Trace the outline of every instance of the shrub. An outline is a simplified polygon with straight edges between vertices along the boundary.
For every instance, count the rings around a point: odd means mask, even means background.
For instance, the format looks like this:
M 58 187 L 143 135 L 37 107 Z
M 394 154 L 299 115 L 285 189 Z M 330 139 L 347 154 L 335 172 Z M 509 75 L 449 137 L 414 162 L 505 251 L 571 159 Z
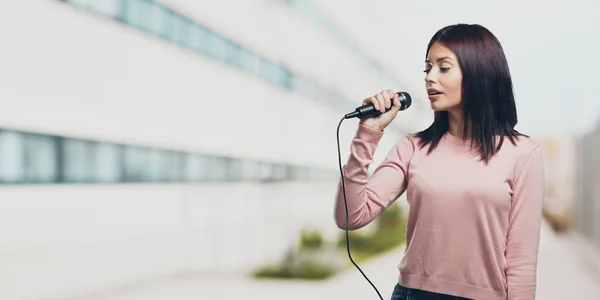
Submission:
M 336 251 L 332 247 L 326 248 L 322 235 L 319 230 L 312 230 L 304 229 L 301 233 L 299 239 L 298 247 L 292 247 L 279 264 L 265 266 L 253 273 L 254 277 L 269 278 L 300 279 L 316 280 L 325 279 L 333 275 L 344 264 Z
M 323 238 L 321 232 L 318 230 L 310 230 L 304 229 L 301 233 L 300 241 L 299 245 L 300 249 L 318 249 L 322 247 L 323 245 Z
M 377 217 L 374 232 L 367 232 L 363 230 L 352 231 L 348 232 L 351 254 L 356 253 L 356 257 L 368 258 L 396 247 L 405 242 L 405 223 L 400 206 L 396 203 L 386 209 L 382 214 Z M 342 231 L 338 239 L 337 248 L 346 248 L 346 232 Z

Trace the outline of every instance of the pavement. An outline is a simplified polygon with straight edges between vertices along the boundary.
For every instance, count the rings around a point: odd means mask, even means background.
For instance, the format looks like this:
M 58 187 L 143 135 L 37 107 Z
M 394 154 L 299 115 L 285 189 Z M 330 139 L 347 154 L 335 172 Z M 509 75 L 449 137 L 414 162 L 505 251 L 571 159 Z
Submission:
M 329 280 L 318 282 L 311 282 L 291 280 L 258 280 L 243 276 L 194 275 L 165 278 L 153 282 L 125 287 L 77 299 L 84 300 L 190 300 L 207 299 L 215 300 L 228 299 L 259 299 L 263 300 L 280 299 L 292 300 L 309 299 L 379 299 L 377 293 L 356 268 L 352 267 Z M 555 235 L 548 226 L 544 226 L 541 234 L 538 268 L 537 299 L 548 300 L 561 299 L 600 300 L 600 268 L 600 254 L 596 248 L 592 247 L 581 236 L 565 235 Z M 385 300 L 389 299 L 397 278 L 397 266 L 403 251 L 402 247 L 369 261 L 360 267 L 375 285 Z

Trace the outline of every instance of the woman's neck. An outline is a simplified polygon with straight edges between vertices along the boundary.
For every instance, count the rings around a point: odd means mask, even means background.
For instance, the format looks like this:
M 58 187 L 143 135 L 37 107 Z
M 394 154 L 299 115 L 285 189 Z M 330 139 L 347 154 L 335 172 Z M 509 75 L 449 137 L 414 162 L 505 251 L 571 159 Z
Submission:
M 463 139 L 464 121 L 464 120 L 462 116 L 462 112 L 460 112 L 456 110 L 457 111 L 450 111 L 448 112 L 449 118 L 449 128 L 448 130 L 451 135 L 460 139 Z M 470 130 L 469 128 L 468 134 L 466 138 L 469 139 L 471 134 Z

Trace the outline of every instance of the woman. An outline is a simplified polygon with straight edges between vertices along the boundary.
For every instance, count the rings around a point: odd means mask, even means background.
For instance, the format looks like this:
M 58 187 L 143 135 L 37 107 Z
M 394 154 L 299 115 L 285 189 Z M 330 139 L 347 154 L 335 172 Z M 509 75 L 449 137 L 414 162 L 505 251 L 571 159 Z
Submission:
M 343 169 L 348 208 L 348 229 L 355 230 L 368 224 L 405 192 L 410 206 L 407 225 L 405 254 L 398 266 L 399 275 L 392 299 L 471 299 L 535 299 L 537 259 L 544 191 L 544 174 L 541 150 L 532 140 L 516 131 L 517 116 L 510 73 L 501 45 L 492 33 L 480 25 L 459 24 L 442 28 L 432 38 L 426 50 L 425 84 L 434 115 L 433 125 L 423 131 L 409 135 L 398 142 L 369 178 L 368 169 L 384 129 L 397 115 L 400 104 L 393 90 L 385 90 L 364 100 L 363 104 L 373 103 L 383 114 L 377 117 L 361 120 L 351 144 L 349 159 Z M 334 218 L 339 228 L 345 229 L 346 218 L 342 186 L 338 184 Z M 389 112 L 384 112 L 392 100 L 394 104 Z

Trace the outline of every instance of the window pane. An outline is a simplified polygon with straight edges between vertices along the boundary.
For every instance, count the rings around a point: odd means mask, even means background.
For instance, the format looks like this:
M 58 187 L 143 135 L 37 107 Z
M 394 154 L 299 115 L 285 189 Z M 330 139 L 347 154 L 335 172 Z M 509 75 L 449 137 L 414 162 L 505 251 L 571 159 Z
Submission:
M 242 161 L 240 173 L 241 175 L 241 180 L 248 181 L 256 181 L 260 179 L 261 171 L 261 166 L 260 162 L 254 161 Z
M 124 15 L 124 21 L 134 26 L 138 25 L 139 14 L 138 1 L 126 1 L 124 4 L 126 5 L 125 9 L 126 13 Z
M 125 149 L 125 182 L 145 182 L 150 180 L 150 150 L 147 148 L 131 146 L 127 146 Z
M 280 164 L 274 164 L 273 167 L 273 180 L 278 181 L 282 181 L 287 179 L 287 166 Z
M 228 159 L 227 166 L 227 181 L 239 181 L 243 180 L 243 176 L 242 172 L 244 161 L 237 159 Z
M 227 62 L 232 65 L 236 67 L 240 68 L 242 67 L 241 62 L 241 47 L 237 44 L 230 41 L 229 42 L 228 40 L 227 45 L 225 52 Z
M 156 182 L 170 182 L 177 181 L 181 180 L 179 173 L 180 173 L 180 163 L 179 156 L 177 153 L 170 151 L 156 150 L 152 150 L 150 156 L 151 161 L 150 166 L 150 180 Z
M 281 65 L 279 75 L 281 79 L 281 83 L 286 87 L 290 89 L 292 89 L 292 83 L 294 79 L 293 77 L 293 73 L 288 69 L 282 66 Z
M 190 39 L 189 34 L 190 36 L 190 28 L 191 26 L 189 22 L 186 18 L 179 16 L 173 18 L 173 24 L 174 38 L 175 42 L 182 46 L 191 47 Z
M 259 177 L 261 181 L 267 181 L 272 180 L 273 174 L 273 165 L 269 163 L 262 162 L 261 164 L 260 162 L 260 171 L 259 169 L 260 174 Z
M 57 148 L 57 141 L 55 137 L 36 135 L 28 135 L 26 151 L 27 163 L 26 169 L 27 175 L 27 181 L 32 182 L 52 182 L 58 180 Z
M 241 67 L 253 73 L 257 73 L 258 71 L 258 57 L 248 50 L 244 49 L 240 49 L 240 63 Z
M 76 183 L 89 181 L 93 165 L 90 143 L 81 140 L 65 139 L 63 143 L 63 159 L 64 181 Z
M 129 4 L 127 7 L 126 21 L 132 25 L 136 27 L 144 29 L 149 31 L 151 28 L 150 26 L 151 22 L 150 3 L 144 0 L 132 0 L 132 1 L 125 2 Z
M 24 166 L 25 140 L 23 135 L 19 133 L 10 131 L 0 131 L 0 181 L 5 182 L 19 182 L 23 180 L 25 167 Z
M 209 33 L 205 28 L 195 24 L 191 26 L 190 39 L 190 48 L 207 54 L 209 53 L 208 49 L 209 43 L 208 39 Z
M 225 60 L 226 56 L 227 45 L 227 41 L 221 36 L 217 34 L 213 33 L 212 32 L 209 36 L 209 55 L 216 58 L 220 60 Z
M 294 167 L 290 167 L 291 175 L 290 173 L 290 178 L 291 180 L 300 181 L 308 180 L 309 178 L 309 174 L 310 170 L 308 167 L 298 166 L 292 166 Z
M 152 16 L 153 18 L 152 12 L 152 8 L 155 4 L 142 0 L 138 0 L 137 3 L 136 7 L 139 11 L 138 16 L 138 21 L 137 25 L 141 27 L 141 28 L 153 33 L 152 28 L 152 21 L 153 23 Z
M 121 159 L 120 154 L 121 149 L 120 146 L 115 144 L 100 143 L 96 145 L 93 157 L 94 167 L 93 182 L 118 182 L 121 178 Z
M 180 182 L 184 180 L 183 173 L 183 159 L 184 155 L 180 153 L 172 151 L 167 151 L 167 169 L 166 173 L 167 181 L 172 182 Z
M 205 156 L 192 154 L 188 154 L 186 157 L 185 171 L 186 173 L 185 177 L 187 181 L 196 182 L 209 181 L 209 159 Z
M 259 73 L 261 77 L 262 77 L 266 80 L 271 83 L 276 84 L 278 83 L 278 71 L 275 64 L 263 58 L 260 59 L 259 69 Z
M 165 173 L 166 165 L 164 152 L 159 150 L 151 150 L 150 155 L 150 180 L 156 182 L 164 181 L 165 177 Z
M 95 12 L 101 15 L 108 16 L 106 17 L 114 18 L 120 15 L 121 11 L 121 6 L 122 0 L 97 0 L 89 1 L 89 0 L 85 2 L 87 2 L 90 9 Z M 84 2 L 79 0 L 78 2 Z
M 87 8 L 91 1 L 89 0 L 67 0 L 67 2 L 71 3 L 77 6 L 85 7 Z
M 169 32 L 170 26 L 171 16 L 170 12 L 163 7 L 157 4 L 153 4 L 151 10 L 151 14 L 150 18 L 151 24 L 151 31 L 156 34 L 160 36 L 168 37 L 170 36 Z
M 208 177 L 209 181 L 226 181 L 228 178 L 228 167 L 229 159 L 221 157 L 210 157 L 208 163 Z

